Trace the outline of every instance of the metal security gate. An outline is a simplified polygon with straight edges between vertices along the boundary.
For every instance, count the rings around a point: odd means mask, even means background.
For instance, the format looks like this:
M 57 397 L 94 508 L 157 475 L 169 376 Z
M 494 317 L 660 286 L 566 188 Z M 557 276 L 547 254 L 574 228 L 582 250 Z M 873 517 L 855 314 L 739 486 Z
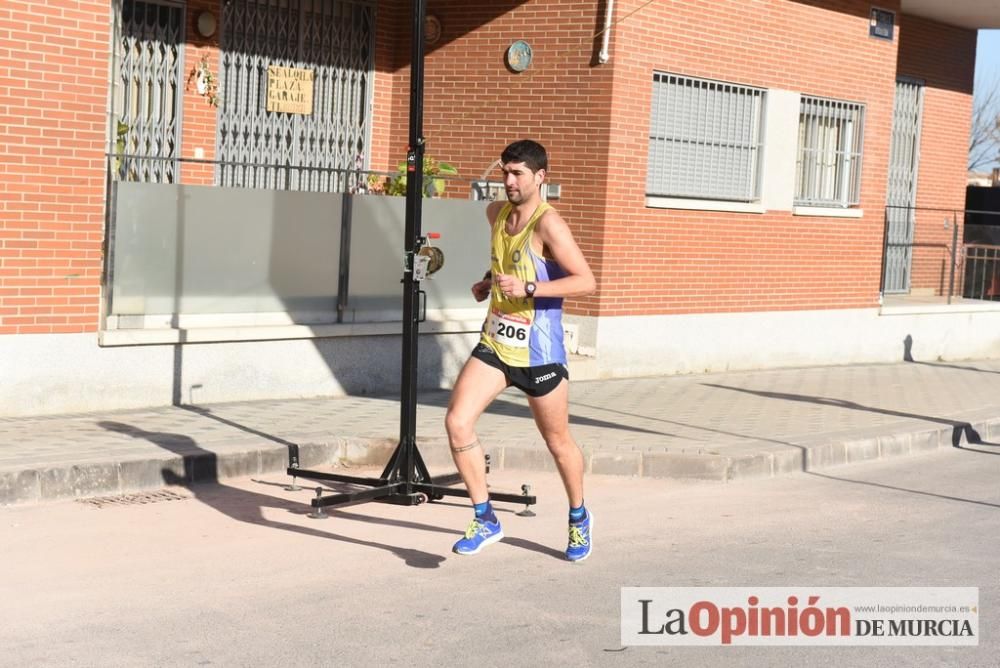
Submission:
M 179 146 L 182 47 L 184 40 L 184 8 L 181 3 L 169 0 L 124 0 L 116 5 L 116 49 L 114 65 L 113 96 L 114 124 L 112 128 L 115 158 L 113 170 L 119 180 L 146 182 L 171 183 L 176 181 Z
M 241 0 L 224 3 L 221 64 L 221 102 L 218 120 L 219 183 L 225 186 L 331 192 L 343 191 L 353 185 L 354 170 L 368 163 L 371 129 L 371 104 L 374 64 L 374 38 L 375 2 L 363 0 Z M 268 66 L 311 69 L 313 78 L 313 106 L 310 114 L 267 111 Z
M 923 83 L 902 79 L 897 81 L 896 87 L 887 190 L 885 268 L 883 291 L 887 293 L 908 293 L 910 288 L 912 251 L 915 216 L 916 195 L 923 94 Z

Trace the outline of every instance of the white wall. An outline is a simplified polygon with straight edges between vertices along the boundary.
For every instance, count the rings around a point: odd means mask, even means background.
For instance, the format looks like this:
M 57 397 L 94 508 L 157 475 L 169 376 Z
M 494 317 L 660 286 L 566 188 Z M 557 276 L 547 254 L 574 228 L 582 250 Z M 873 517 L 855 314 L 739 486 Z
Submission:
M 182 404 L 399 392 L 401 357 L 400 335 L 383 335 L 241 342 L 98 347 L 96 334 L 22 335 L 0 337 L 0 417 L 100 411 L 170 405 L 176 396 Z M 421 335 L 418 383 L 421 387 L 438 387 L 452 382 L 476 341 L 476 334 Z
M 896 310 L 867 309 L 651 316 L 604 318 L 573 318 L 579 329 L 579 351 L 595 356 L 596 371 L 590 375 L 609 378 L 642 375 L 715 372 L 733 369 L 750 369 L 816 365 L 900 362 L 904 357 L 904 343 L 909 336 L 911 356 L 918 361 L 1000 358 L 1000 309 L 991 306 L 981 310 L 960 311 L 956 308 Z
M 397 324 L 384 323 L 385 333 L 275 340 L 98 347 L 96 334 L 0 336 L 0 417 L 114 410 L 184 403 L 197 403 L 398 392 L 402 356 Z M 1000 309 L 986 303 L 972 311 L 960 307 L 876 309 L 597 318 L 567 317 L 580 356 L 571 361 L 571 376 L 576 379 L 620 377 L 814 365 L 899 362 L 904 358 L 904 342 L 909 337 L 912 357 L 918 361 L 1000 358 Z M 428 322 L 420 337 L 419 387 L 450 387 L 479 335 L 466 325 L 449 332 L 440 324 Z

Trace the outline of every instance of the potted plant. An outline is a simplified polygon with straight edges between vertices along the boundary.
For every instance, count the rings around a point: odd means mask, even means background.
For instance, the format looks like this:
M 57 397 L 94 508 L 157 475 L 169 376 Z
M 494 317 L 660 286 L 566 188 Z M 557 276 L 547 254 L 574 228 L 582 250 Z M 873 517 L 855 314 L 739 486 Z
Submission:
M 425 156 L 423 160 L 423 197 L 440 197 L 446 189 L 446 179 L 440 177 L 451 176 L 458 176 L 458 170 L 451 164 L 439 161 L 430 156 Z M 388 195 L 405 195 L 407 187 L 407 175 L 406 162 L 398 164 L 398 173 L 389 179 L 381 191 Z M 379 192 L 380 178 L 376 178 L 374 184 L 369 176 L 369 192 Z

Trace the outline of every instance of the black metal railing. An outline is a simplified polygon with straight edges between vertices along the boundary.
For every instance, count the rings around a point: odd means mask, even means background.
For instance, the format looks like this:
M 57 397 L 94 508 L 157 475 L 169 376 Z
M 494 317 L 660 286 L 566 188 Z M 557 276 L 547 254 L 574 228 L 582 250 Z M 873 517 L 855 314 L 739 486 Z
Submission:
M 964 281 L 962 294 L 963 298 L 995 301 L 1000 299 L 1000 245 L 964 244 Z
M 885 206 L 880 296 L 895 295 L 939 299 L 949 304 L 956 298 L 979 300 L 1000 300 L 1000 212 L 924 207 Z

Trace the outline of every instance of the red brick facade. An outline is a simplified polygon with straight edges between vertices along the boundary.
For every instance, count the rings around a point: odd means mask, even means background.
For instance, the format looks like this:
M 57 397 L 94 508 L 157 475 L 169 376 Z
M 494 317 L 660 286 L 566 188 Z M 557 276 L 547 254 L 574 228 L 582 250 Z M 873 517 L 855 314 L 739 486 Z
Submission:
M 195 149 L 201 149 L 200 155 L 206 160 L 216 159 L 216 109 L 206 96 L 198 95 L 190 72 L 205 56 L 212 72 L 219 73 L 219 30 L 209 38 L 200 37 L 195 24 L 201 11 L 210 10 L 219 15 L 219 4 L 217 0 L 188 0 L 186 18 L 187 43 L 184 55 L 185 71 L 184 76 L 185 94 L 183 98 L 181 150 L 182 157 L 195 158 Z M 181 166 L 182 182 L 194 184 L 213 184 L 215 170 L 210 164 L 188 163 Z
M 897 43 L 868 38 L 868 2 L 811 3 L 789 2 L 723 3 L 654 3 L 622 24 L 616 37 L 615 118 L 628 119 L 616 128 L 611 172 L 622 177 L 607 215 L 605 265 L 618 269 L 605 277 L 610 289 L 601 289 L 601 313 L 610 315 L 862 307 L 877 303 L 886 171 L 893 100 Z M 865 103 L 866 107 L 861 203 L 866 215 L 860 219 L 801 217 L 784 211 L 758 215 L 650 210 L 642 206 L 652 71 L 658 70 Z M 634 249 L 642 247 L 643 271 L 636 271 Z M 623 15 L 640 4 L 631 1 L 620 8 Z
M 472 3 L 456 0 L 430 0 L 428 9 L 442 24 L 442 37 L 427 55 L 424 123 L 429 155 L 455 164 L 464 178 L 478 177 L 512 138 L 534 137 L 548 146 L 551 156 L 550 179 L 563 187 L 559 205 L 598 275 L 599 294 L 568 305 L 575 314 L 608 316 L 866 307 L 877 300 L 894 86 L 898 74 L 927 81 L 918 195 L 919 205 L 962 209 L 976 32 L 900 15 L 893 42 L 868 37 L 868 2 L 765 0 L 750 2 L 618 0 L 609 63 L 596 64 L 604 3 L 597 0 Z M 0 170 L 0 334 L 94 331 L 98 327 L 105 213 L 105 154 L 107 144 L 111 14 L 107 0 L 5 0 L 0 7 Z M 866 108 L 860 218 L 804 217 L 783 211 L 755 214 L 653 209 L 644 205 L 651 89 L 654 70 L 861 102 Z M 405 153 L 408 122 L 410 2 L 382 0 L 377 10 L 372 157 L 374 169 L 392 169 Z M 191 158 L 199 147 L 207 160 L 215 157 L 215 108 L 189 88 L 185 93 L 181 156 Z M 205 54 L 218 72 L 218 37 L 199 39 L 193 25 L 199 9 L 212 8 L 220 15 L 218 0 L 189 0 L 185 66 L 188 70 Z M 517 38 L 531 43 L 535 58 L 529 70 L 516 74 L 504 64 L 504 50 Z M 187 165 L 181 170 L 184 183 L 212 183 L 212 167 Z M 898 11 L 897 0 L 879 4 Z
M 608 171 L 612 110 L 612 67 L 591 65 L 596 55 L 595 22 L 599 20 L 598 4 L 592 1 L 475 3 L 434 0 L 427 9 L 441 21 L 443 37 L 426 58 L 424 127 L 430 154 L 456 164 L 464 177 L 479 177 L 510 141 L 527 137 L 543 142 L 550 154 L 549 180 L 563 186 L 558 207 L 573 229 L 600 282 L 604 271 L 603 258 L 605 193 L 617 177 Z M 505 51 L 514 40 L 524 40 L 534 47 L 531 68 L 517 74 L 505 64 Z M 406 137 L 406 95 L 397 92 L 394 135 Z M 597 316 L 597 299 L 569 304 L 572 311 Z M 408 76 L 403 76 L 401 85 L 408 86 Z
M 107 2 L 95 0 L 69 0 L 57 3 L 22 0 L 4 0 L 0 8 L 0 158 L 0 334 L 95 331 L 98 322 L 105 201 L 105 145 L 107 134 L 108 78 L 111 13 Z

